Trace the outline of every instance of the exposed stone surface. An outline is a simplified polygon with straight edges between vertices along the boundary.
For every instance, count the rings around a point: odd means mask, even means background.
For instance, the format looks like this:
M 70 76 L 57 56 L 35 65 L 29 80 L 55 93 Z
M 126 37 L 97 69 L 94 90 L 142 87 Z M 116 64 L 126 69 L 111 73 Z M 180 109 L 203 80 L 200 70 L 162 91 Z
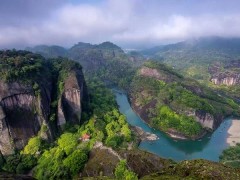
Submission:
M 146 132 L 140 127 L 136 126 L 132 126 L 131 129 L 131 130 L 135 132 L 138 137 L 143 141 L 154 141 L 158 139 L 158 136 L 156 134 L 152 134 L 148 132 Z
M 131 105 L 134 110 L 145 122 L 153 126 L 154 117 L 158 114 L 158 107 L 163 105 L 167 106 L 175 113 L 184 116 L 184 115 L 188 116 L 201 124 L 202 128 L 198 132 L 198 134 L 190 136 L 183 132 L 178 132 L 173 126 L 163 130 L 165 132 L 171 137 L 181 139 L 197 139 L 203 136 L 209 131 L 215 130 L 221 123 L 225 117 L 231 114 L 233 109 L 227 108 L 222 102 L 219 95 L 215 92 L 206 88 L 194 80 L 180 75 L 172 69 L 161 64 L 147 63 L 140 68 L 136 75 L 136 77 L 133 81 L 129 93 Z M 210 70 L 213 72 L 218 71 L 220 68 L 217 66 Z M 221 112 L 221 106 L 226 109 L 223 114 Z M 189 95 L 189 99 L 185 94 L 192 94 L 193 98 Z M 149 80 L 148 79 L 155 79 L 154 83 Z M 213 101 L 212 97 L 216 98 L 216 102 Z M 200 102 L 192 102 L 196 100 Z M 220 109 L 220 113 L 216 112 Z M 158 81 L 157 80 L 163 81 L 163 83 Z M 143 85 L 142 83 L 147 83 Z M 162 128 L 158 126 L 159 129 Z M 156 84 L 159 83 L 159 86 Z
M 56 130 L 55 124 L 62 125 L 69 121 L 75 123 L 79 123 L 81 118 L 82 105 L 81 104 L 86 89 L 83 75 L 81 69 L 78 70 L 75 70 L 70 73 L 65 80 L 64 85 L 64 90 L 60 98 L 58 105 L 58 118 L 57 123 L 51 122 L 49 120 L 52 97 L 51 98 L 52 90 L 52 83 L 45 80 L 39 83 L 39 94 L 36 95 L 32 87 L 23 83 L 16 82 L 8 83 L 0 81 L 0 150 L 3 155 L 8 155 L 13 153 L 15 149 L 20 150 L 25 146 L 30 138 L 39 134 L 43 139 L 52 140 Z
M 58 104 L 58 125 L 61 126 L 67 122 L 67 120 L 69 120 L 74 123 L 79 123 L 81 118 L 82 106 L 81 104 L 85 89 L 86 88 L 84 79 L 83 75 L 81 71 L 78 71 L 73 73 L 73 72 L 65 79 L 64 84 L 64 92 L 63 92 Z
M 219 85 L 223 84 L 229 86 L 240 84 L 240 73 L 238 74 L 231 74 L 221 73 L 216 75 L 214 75 L 211 79 L 211 83 L 212 81 L 215 85 Z
M 197 110 L 196 112 L 195 110 L 195 116 L 197 121 L 204 127 L 212 130 L 214 129 L 216 125 L 214 125 L 215 121 L 214 117 L 212 117 L 214 116 L 210 114 L 203 111 L 201 111 Z
M 224 63 L 225 64 L 217 63 L 217 62 L 210 66 L 209 69 L 209 73 L 211 74 L 211 78 L 210 81 L 216 85 L 225 85 L 229 86 L 240 85 L 240 60 L 232 60 L 232 61 Z
M 153 77 L 159 79 L 161 77 L 159 71 L 158 73 L 157 69 L 147 68 L 149 67 L 144 67 L 140 69 L 140 74 L 144 76 Z
M 29 87 L 16 82 L 14 83 L 10 83 L 0 82 L 1 90 L 0 95 L 1 99 L 0 104 L 0 112 L 1 116 L 0 121 L 0 148 L 1 152 L 5 155 L 12 154 L 14 149 L 22 149 L 26 144 L 31 137 L 36 136 L 44 123 L 49 129 L 48 125 L 47 120 L 50 110 L 50 103 L 49 98 L 43 90 L 38 98 L 34 94 L 33 90 Z M 43 136 L 48 139 L 51 139 L 51 132 L 49 131 Z

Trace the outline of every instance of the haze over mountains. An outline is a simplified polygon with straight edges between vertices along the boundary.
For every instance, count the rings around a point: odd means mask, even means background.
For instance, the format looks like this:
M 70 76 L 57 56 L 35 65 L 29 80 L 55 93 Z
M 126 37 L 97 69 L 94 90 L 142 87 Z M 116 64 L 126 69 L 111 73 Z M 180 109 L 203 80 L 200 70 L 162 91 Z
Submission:
M 154 46 L 178 42 L 194 38 L 211 36 L 230 37 L 240 37 L 239 14 L 239 7 L 240 5 L 238 0 L 225 1 L 205 0 L 197 2 L 193 0 L 185 2 L 180 2 L 176 0 L 165 1 L 151 0 L 147 3 L 143 0 L 134 1 L 123 0 L 119 1 L 113 0 L 102 0 L 98 1 L 94 0 L 89 1 L 63 0 L 53 0 L 50 2 L 46 0 L 41 1 L 21 0 L 4 1 L 0 8 L 1 15 L 0 44 L 0 48 L 20 48 L 42 44 L 50 45 L 54 44 L 66 47 L 69 47 L 77 41 L 89 42 L 93 44 L 98 44 L 105 41 L 110 41 L 115 43 L 124 48 L 144 49 Z
M 163 1 L 155 0 L 90 0 L 44 0 L 40 1 L 26 0 L 1 1 L 0 12 L 0 179 L 34 179 L 110 179 L 123 180 L 154 179 L 239 179 L 240 175 L 240 139 L 239 135 L 240 129 L 236 124 L 240 116 L 240 2 L 236 0 L 204 0 L 197 2 L 193 0 L 184 1 L 174 0 Z

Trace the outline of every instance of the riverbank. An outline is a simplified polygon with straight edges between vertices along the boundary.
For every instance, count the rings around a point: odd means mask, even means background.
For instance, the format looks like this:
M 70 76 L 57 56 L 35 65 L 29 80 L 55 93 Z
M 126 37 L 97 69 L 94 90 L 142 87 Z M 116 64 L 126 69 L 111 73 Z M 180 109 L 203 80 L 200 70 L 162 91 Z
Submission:
M 153 133 L 146 132 L 140 127 L 135 126 L 131 126 L 131 129 L 141 141 L 154 141 L 158 139 L 158 136 L 155 134 L 151 134 Z
M 116 98 L 119 108 L 120 112 L 126 116 L 128 123 L 132 126 L 137 126 L 142 128 L 146 132 L 157 135 L 159 138 L 153 141 L 141 141 L 139 138 L 139 149 L 147 151 L 153 153 L 161 157 L 178 161 L 193 159 L 206 159 L 217 162 L 219 161 L 219 157 L 224 149 L 230 146 L 226 141 L 228 136 L 228 129 L 230 128 L 233 118 L 226 118 L 220 125 L 217 129 L 208 135 L 206 135 L 199 140 L 190 140 L 192 139 L 184 140 L 176 140 L 165 133 L 156 129 L 151 128 L 146 122 L 141 119 L 138 113 L 131 108 L 129 99 L 125 93 L 120 93 L 115 91 Z
M 148 116 L 146 112 L 147 109 L 156 105 L 156 101 L 154 101 L 150 103 L 146 106 L 143 108 L 139 108 L 141 107 L 137 106 L 134 99 L 128 96 L 127 96 L 130 106 L 134 112 L 138 115 L 141 120 L 149 126 L 149 127 L 154 128 L 152 127 L 151 126 L 151 121 Z M 187 136 L 184 134 L 174 129 L 172 129 L 164 130 L 159 127 L 158 130 L 163 132 L 169 136 L 171 138 L 175 140 L 198 140 L 204 137 L 208 132 L 206 129 L 202 129 L 202 130 L 199 134 L 192 136 Z
M 240 143 L 240 120 L 232 120 L 232 122 L 231 126 L 228 130 L 228 134 L 229 134 L 227 138 L 227 143 L 231 146 L 233 146 L 237 144 L 238 143 Z

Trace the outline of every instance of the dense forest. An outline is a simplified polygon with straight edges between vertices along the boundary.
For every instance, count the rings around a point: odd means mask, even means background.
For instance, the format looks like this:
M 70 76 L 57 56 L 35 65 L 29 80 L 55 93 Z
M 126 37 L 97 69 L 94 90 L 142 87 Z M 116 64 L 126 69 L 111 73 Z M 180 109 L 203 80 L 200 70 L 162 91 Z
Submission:
M 27 174 L 30 170 L 36 179 L 69 179 L 78 178 L 80 172 L 84 172 L 92 156 L 96 143 L 102 143 L 104 148 L 109 148 L 120 154 L 128 154 L 131 147 L 134 151 L 132 155 L 140 153 L 140 158 L 145 157 L 137 149 L 139 141 L 137 135 L 133 132 L 124 115 L 119 112 L 114 95 L 108 87 L 114 85 L 124 89 L 129 95 L 133 108 L 144 109 L 144 113 L 148 116 L 146 121 L 152 126 L 165 132 L 169 130 L 180 133 L 188 138 L 194 138 L 200 135 L 205 131 L 211 131 L 210 127 L 205 127 L 190 113 L 194 112 L 208 114 L 217 119 L 232 115 L 239 116 L 239 104 L 229 96 L 220 96 L 208 85 L 203 85 L 200 81 L 187 77 L 182 72 L 178 73 L 174 68 L 158 62 L 148 61 L 143 64 L 144 58 L 137 52 L 126 54 L 116 45 L 108 42 L 98 45 L 93 45 L 85 43 L 79 43 L 68 50 L 55 46 L 51 47 L 45 46 L 36 48 L 33 50 L 42 53 L 46 58 L 38 54 L 34 54 L 26 51 L 0 51 L 0 72 L 1 80 L 7 83 L 19 82 L 32 88 L 35 96 L 41 99 L 43 88 L 51 83 L 51 92 L 52 96 L 50 110 L 48 117 L 50 125 L 41 127 L 39 134 L 31 138 L 23 149 L 16 150 L 14 154 L 6 156 L 0 155 L 0 171 L 19 174 Z M 80 123 L 68 122 L 58 131 L 57 122 L 58 112 L 60 99 L 65 90 L 65 84 L 68 77 L 75 76 L 73 72 L 83 70 L 85 78 L 87 93 L 83 103 Z M 129 166 L 130 160 L 123 158 L 113 167 L 112 178 L 121 179 L 136 179 L 140 176 L 135 169 Z M 179 178 L 186 176 L 181 173 L 187 165 L 183 163 L 176 163 L 170 160 L 163 160 L 159 158 L 158 161 L 164 162 L 162 166 L 165 170 L 161 177 L 168 177 L 174 173 Z M 238 150 L 238 145 L 224 151 L 220 159 L 224 164 L 235 167 L 239 167 L 237 154 Z M 42 137 L 42 133 L 50 127 L 56 130 L 53 134 L 53 140 L 50 141 Z M 198 163 L 215 167 L 215 165 L 205 161 L 193 162 L 189 161 L 193 170 Z M 237 172 L 231 168 L 226 170 L 233 173 L 233 177 L 237 176 Z M 215 128 L 222 122 L 218 121 L 211 129 Z M 218 163 L 219 168 L 226 168 Z M 98 170 L 99 176 L 104 172 Z M 192 178 L 200 175 L 192 174 Z M 76 61 L 69 60 L 68 56 Z M 160 176 L 156 173 L 153 177 Z M 175 167 L 173 171 L 170 167 Z

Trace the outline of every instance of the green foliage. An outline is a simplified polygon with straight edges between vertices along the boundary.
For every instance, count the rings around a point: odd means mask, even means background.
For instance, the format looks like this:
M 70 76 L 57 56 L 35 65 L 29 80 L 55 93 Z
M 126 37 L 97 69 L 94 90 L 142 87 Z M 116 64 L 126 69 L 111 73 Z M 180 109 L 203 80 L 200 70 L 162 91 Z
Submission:
M 167 106 L 161 106 L 159 110 L 156 117 L 153 118 L 153 126 L 157 128 L 164 129 L 162 130 L 174 129 L 184 134 L 184 135 L 191 136 L 197 135 L 201 132 L 202 128 L 200 124 L 193 119 L 195 118 L 184 115 L 177 114 L 173 111 Z
M 117 107 L 117 106 L 114 95 L 113 94 L 109 89 L 107 89 L 103 83 L 97 79 L 86 79 L 89 93 L 90 105 L 90 109 L 92 110 L 92 114 L 94 114 L 100 117 L 104 116 L 105 113 L 110 111 Z
M 29 139 L 28 143 L 24 148 L 21 153 L 22 154 L 36 155 L 39 151 L 39 154 L 42 149 L 43 147 L 43 142 L 41 138 L 39 137 L 34 137 L 30 139 Z
M 88 156 L 85 154 L 87 153 L 85 153 L 80 150 L 76 150 L 63 161 L 64 166 L 66 166 L 70 171 L 72 175 L 74 175 L 78 173 L 84 166 L 85 162 L 88 160 Z
M 7 157 L 6 158 L 6 162 L 3 167 L 2 169 L 5 171 L 13 173 L 17 173 L 16 172 L 17 167 L 20 162 L 21 158 L 19 154 L 13 154 L 15 155 L 11 155 Z
M 45 74 L 43 65 L 45 62 L 44 63 L 44 58 L 42 56 L 25 51 L 12 51 L 8 50 L 6 51 L 0 51 L 0 75 L 1 79 L 10 82 L 18 80 L 26 82 L 27 81 L 28 82 L 32 80 L 37 78 L 37 76 L 41 74 Z
M 79 131 L 80 134 L 87 134 L 91 135 L 91 140 L 92 142 L 97 140 L 105 142 L 106 145 L 115 148 L 119 148 L 123 144 L 132 140 L 132 134 L 130 129 L 127 123 L 126 119 L 117 109 L 115 98 L 112 92 L 105 87 L 105 86 L 96 79 L 92 81 L 87 81 L 88 87 L 90 94 L 90 106 L 93 110 L 92 115 L 93 113 L 93 117 L 87 122 L 83 124 Z
M 220 162 L 222 162 L 224 164 L 234 167 L 240 168 L 240 144 L 238 144 L 235 146 L 230 147 L 223 151 L 220 157 L 218 158 L 220 158 Z
M 116 148 L 120 146 L 123 141 L 123 138 L 121 136 L 115 135 L 111 135 L 113 136 L 108 136 L 105 142 L 107 146 L 109 146 L 113 148 Z
M 67 155 L 71 154 L 78 144 L 78 139 L 77 135 L 70 133 L 65 133 L 61 135 L 57 142 L 60 149 L 61 148 L 66 154 Z
M 56 142 L 55 146 L 44 152 L 38 160 L 37 166 L 34 171 L 34 176 L 38 179 L 72 179 L 77 173 L 81 171 L 88 159 L 88 153 L 91 149 L 96 141 L 101 141 L 106 143 L 106 145 L 116 148 L 119 148 L 125 142 L 130 141 L 132 137 L 131 132 L 127 124 L 126 119 L 116 108 L 116 103 L 113 95 L 111 91 L 107 90 L 105 86 L 97 81 L 92 81 L 88 83 L 88 85 L 90 96 L 91 111 L 90 112 L 91 117 L 88 121 L 84 122 L 80 127 L 76 127 L 77 131 L 72 131 L 67 128 L 65 132 L 60 136 Z M 86 142 L 83 142 L 79 139 L 85 134 L 90 135 L 90 140 Z M 131 172 L 125 176 L 131 177 Z M 56 106 L 53 103 L 52 106 Z
M 81 171 L 88 159 L 88 153 L 91 149 L 96 141 L 102 141 L 107 145 L 116 148 L 125 147 L 125 144 L 132 140 L 132 134 L 124 116 L 118 110 L 114 95 L 110 90 L 106 88 L 104 84 L 97 80 L 99 78 L 92 78 L 88 85 L 90 104 L 89 112 L 84 112 L 86 121 L 80 126 L 71 127 L 67 124 L 65 130 L 61 136 L 53 143 L 47 147 L 41 138 L 37 137 L 31 138 L 26 146 L 20 153 L 6 158 L 6 162 L 2 161 L 1 167 L 6 171 L 14 173 L 26 173 L 34 167 L 34 176 L 38 179 L 72 179 L 75 175 Z M 3 51 L 0 59 L 1 70 L 0 76 L 7 81 L 11 81 L 20 80 L 29 83 L 32 87 L 36 96 L 41 96 L 41 91 L 46 84 L 40 77 L 45 76 L 50 79 L 52 83 L 52 95 L 51 111 L 49 117 L 51 127 L 56 127 L 57 110 L 59 98 L 64 90 L 64 82 L 72 73 L 76 73 L 81 76 L 81 66 L 77 63 L 64 58 L 60 58 L 45 60 L 40 56 L 25 52 L 7 52 Z M 113 76 L 111 80 L 116 83 L 119 83 L 123 86 L 127 84 L 131 78 L 120 79 L 126 75 L 125 72 L 129 70 L 127 61 L 117 64 L 109 61 L 109 67 L 114 67 L 114 70 L 110 68 L 112 72 L 109 71 L 104 73 L 113 74 L 119 72 Z M 80 140 L 83 134 L 90 134 L 90 140 L 86 142 Z M 47 132 L 47 126 L 43 125 L 40 132 Z M 106 79 L 105 74 L 101 74 L 101 79 Z M 131 172 L 125 176 L 132 177 Z M 111 56 L 107 52 L 104 56 Z M 124 67 L 125 71 L 117 66 Z M 32 74 L 34 70 L 36 74 Z M 18 56 L 21 56 L 20 61 Z
M 129 180 L 136 180 L 138 179 L 137 175 L 133 172 L 127 169 L 127 165 L 126 160 L 121 160 L 118 164 L 115 170 L 114 175 L 115 173 L 115 178 L 119 180 L 124 180 L 122 179 Z
M 5 157 L 6 161 L 1 157 L 3 159 L 0 159 L 0 170 L 1 168 L 5 171 L 13 173 L 22 174 L 28 173 L 37 163 L 37 157 L 39 157 L 41 152 L 43 148 L 46 148 L 43 141 L 38 137 L 34 137 L 30 139 L 28 143 L 25 147 L 21 152 L 20 154 L 18 153 L 16 153 L 12 155 Z
M 77 133 L 75 134 L 67 132 L 67 133 L 62 134 L 61 136 L 57 141 L 57 143 L 55 147 L 50 148 L 50 149 L 45 151 L 38 160 L 37 166 L 36 167 L 34 171 L 34 176 L 38 179 L 70 179 L 80 171 L 84 166 L 88 158 L 87 153 L 88 155 L 88 151 L 84 146 L 80 146 L 79 142 L 77 137 L 79 137 Z
M 135 69 L 131 63 L 127 61 L 124 61 L 120 59 L 116 60 L 112 60 L 108 61 L 106 66 L 104 67 L 100 67 L 96 74 L 102 80 L 107 80 L 115 84 L 124 89 L 127 89 L 129 84 L 131 81 L 134 75 L 135 71 Z
M 154 127 L 167 131 L 173 129 L 188 136 L 193 136 L 199 134 L 202 128 L 199 123 L 196 122 L 194 116 L 190 116 L 188 115 L 195 112 L 210 113 L 213 117 L 222 116 L 228 116 L 234 114 L 236 115 L 240 113 L 238 105 L 230 99 L 220 96 L 214 91 L 192 79 L 186 78 L 176 73 L 174 69 L 157 62 L 148 61 L 144 64 L 144 68 L 149 67 L 148 71 L 157 72 L 158 78 L 145 75 L 140 71 L 136 74 L 131 84 L 131 91 L 130 93 L 136 106 L 144 110 L 148 118 L 152 120 L 151 123 Z
M 25 155 L 21 155 L 21 160 L 19 164 L 17 165 L 16 172 L 18 174 L 24 174 L 29 172 L 37 163 L 37 158 L 34 156 L 29 154 L 27 155 L 23 154 Z
M 153 48 L 148 50 L 144 50 L 142 53 L 147 55 L 151 57 L 151 59 L 155 59 L 163 62 L 172 66 L 174 66 L 178 69 L 184 69 L 196 65 L 207 65 L 214 61 L 228 61 L 232 59 L 238 59 L 240 56 L 240 44 L 239 39 L 230 39 L 215 37 L 203 38 L 195 41 L 186 41 L 174 44 L 163 46 Z
M 121 129 L 121 133 L 124 137 L 126 142 L 127 141 L 128 142 L 132 140 L 132 134 L 130 129 L 127 123 L 123 125 Z
M 39 96 L 41 91 L 40 92 L 40 88 L 39 85 L 35 82 L 34 81 L 33 88 L 35 96 Z
M 71 175 L 70 177 L 69 169 L 64 167 L 62 163 L 65 155 L 64 151 L 59 148 L 56 147 L 49 150 L 50 151 L 45 151 L 38 161 L 38 164 L 34 171 L 34 175 L 37 179 L 41 180 L 48 179 L 70 179 Z

